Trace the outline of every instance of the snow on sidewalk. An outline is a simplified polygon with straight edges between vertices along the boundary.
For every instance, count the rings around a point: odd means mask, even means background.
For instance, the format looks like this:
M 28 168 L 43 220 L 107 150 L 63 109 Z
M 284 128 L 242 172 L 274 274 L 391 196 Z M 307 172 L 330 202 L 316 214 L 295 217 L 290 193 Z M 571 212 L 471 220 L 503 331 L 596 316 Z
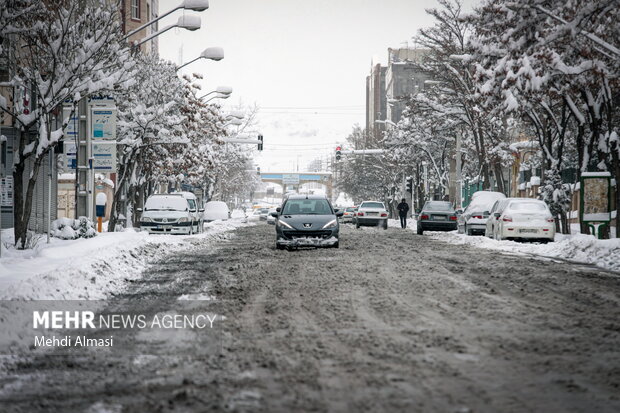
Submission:
M 93 238 L 67 241 L 54 238 L 50 244 L 45 244 L 45 238 L 32 250 L 3 249 L 0 261 L 0 299 L 73 300 L 90 300 L 103 299 L 113 292 L 120 291 L 128 280 L 139 278 L 151 260 L 160 258 L 166 254 L 189 247 L 195 243 L 203 241 L 212 242 L 231 236 L 226 233 L 245 224 L 238 220 L 216 221 L 206 224 L 204 233 L 189 236 L 167 235 L 150 235 L 130 229 L 123 232 L 109 233 L 102 233 Z M 3 231 L 3 243 L 7 241 L 8 232 Z
M 425 232 L 425 236 L 430 236 L 431 238 L 457 245 L 469 245 L 479 248 L 492 249 L 511 253 L 536 255 L 542 257 L 564 259 L 578 263 L 591 264 L 611 271 L 620 272 L 620 238 L 605 240 L 600 240 L 591 235 L 574 234 L 570 235 L 556 234 L 555 241 L 547 244 L 533 243 L 524 243 L 512 241 L 498 241 L 482 236 L 470 236 L 453 232 Z M 408 220 L 408 229 L 416 231 L 415 220 Z M 401 227 L 397 220 L 390 220 L 389 227 Z

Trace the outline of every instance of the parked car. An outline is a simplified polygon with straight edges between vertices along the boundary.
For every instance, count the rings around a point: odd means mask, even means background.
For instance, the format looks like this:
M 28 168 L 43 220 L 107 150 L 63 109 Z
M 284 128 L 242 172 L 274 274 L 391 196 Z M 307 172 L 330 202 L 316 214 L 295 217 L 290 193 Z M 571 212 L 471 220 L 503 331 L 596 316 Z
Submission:
M 200 233 L 203 231 L 203 225 L 204 221 L 203 217 L 204 209 L 198 205 L 198 200 L 194 193 L 184 191 L 182 192 L 175 192 L 170 195 L 179 195 L 186 199 L 188 203 L 190 210 L 192 214 L 193 225 L 193 232 Z
M 276 219 L 276 217 L 272 215 L 272 213 L 277 212 L 277 208 L 274 207 L 269 209 L 269 213 L 267 217 L 267 224 L 274 225 L 275 225 Z
M 361 226 L 380 226 L 387 230 L 388 212 L 383 202 L 377 201 L 364 201 L 359 206 L 356 213 L 355 224 L 357 229 Z
M 504 198 L 506 199 L 496 201 L 493 205 L 489 212 L 489 216 L 486 223 L 485 234 L 486 237 L 493 238 L 494 229 L 497 224 L 497 217 L 496 213 L 502 211 L 507 204 L 511 198 Z
M 150 233 L 186 234 L 194 234 L 196 226 L 194 220 L 195 215 L 190 209 L 190 205 L 187 200 L 179 194 L 160 194 L 150 196 L 147 200 L 143 209 L 136 210 L 142 213 L 140 219 L 140 229 L 146 232 Z
M 452 231 L 457 229 L 457 216 L 455 210 L 449 202 L 443 201 L 427 201 L 418 216 L 417 225 L 417 234 L 422 235 L 424 231 Z
M 545 242 L 553 241 L 555 236 L 555 221 L 546 203 L 540 200 L 525 198 L 508 198 L 505 200 L 498 202 L 492 213 L 493 219 L 491 226 L 487 226 L 487 230 L 486 235 L 497 240 L 527 240 Z
M 293 248 L 303 246 L 328 247 L 339 248 L 339 226 L 338 217 L 342 216 L 343 212 L 334 209 L 325 196 L 317 195 L 290 195 L 284 202 L 281 208 L 277 208 L 271 215 L 276 219 L 276 249 Z
M 342 215 L 341 222 L 344 223 L 349 222 L 353 222 L 354 215 L 355 215 L 357 211 L 357 207 L 345 207 L 343 213 L 343 217 Z
M 470 235 L 479 234 L 484 235 L 486 228 L 486 223 L 491 209 L 495 202 L 506 197 L 503 193 L 490 191 L 478 191 L 473 194 L 471 202 L 463 212 L 459 215 L 457 210 L 458 232 Z
M 218 220 L 228 220 L 230 217 L 230 211 L 226 203 L 222 201 L 210 201 L 205 204 L 204 213 L 204 220 L 207 222 Z
M 262 212 L 260 208 L 252 210 L 252 212 L 248 218 L 249 221 L 254 222 L 259 221 L 261 218 Z
M 269 214 L 269 208 L 260 208 L 259 210 L 260 212 L 259 219 L 262 221 L 266 221 Z

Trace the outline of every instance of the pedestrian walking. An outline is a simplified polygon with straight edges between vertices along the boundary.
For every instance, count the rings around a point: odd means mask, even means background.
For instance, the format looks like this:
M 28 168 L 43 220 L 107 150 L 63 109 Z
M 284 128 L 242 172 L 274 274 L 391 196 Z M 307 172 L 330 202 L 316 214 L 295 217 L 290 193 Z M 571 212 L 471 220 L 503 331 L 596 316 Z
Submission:
M 399 212 L 399 213 L 401 228 L 406 228 L 407 224 L 407 214 L 409 210 L 409 206 L 407 203 L 405 198 L 403 198 L 401 202 L 401 203 L 398 204 L 397 208 Z

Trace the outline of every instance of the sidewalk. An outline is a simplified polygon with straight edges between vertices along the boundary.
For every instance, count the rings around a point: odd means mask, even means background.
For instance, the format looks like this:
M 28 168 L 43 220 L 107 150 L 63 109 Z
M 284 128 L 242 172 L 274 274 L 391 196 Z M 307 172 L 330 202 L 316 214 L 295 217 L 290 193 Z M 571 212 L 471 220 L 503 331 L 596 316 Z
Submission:
M 22 299 L 53 300 L 58 299 L 85 300 L 102 299 L 111 293 L 120 290 L 128 280 L 139 278 L 149 262 L 162 257 L 166 254 L 189 247 L 196 243 L 213 242 L 229 236 L 228 232 L 245 224 L 238 220 L 218 221 L 206 224 L 204 233 L 190 236 L 160 235 L 150 235 L 130 229 L 123 232 L 109 233 L 102 233 L 91 239 L 64 240 L 53 238 L 48 245 L 44 236 L 33 250 L 17 250 L 11 247 L 7 249 L 4 244 L 12 245 L 12 230 L 2 231 L 2 256 L 0 260 L 0 299 Z

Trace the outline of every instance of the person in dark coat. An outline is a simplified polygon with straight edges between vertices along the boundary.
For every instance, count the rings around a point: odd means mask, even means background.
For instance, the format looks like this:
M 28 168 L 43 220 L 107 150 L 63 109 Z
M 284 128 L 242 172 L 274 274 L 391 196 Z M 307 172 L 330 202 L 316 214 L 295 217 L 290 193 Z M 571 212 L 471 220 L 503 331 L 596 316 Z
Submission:
M 401 202 L 402 203 L 399 203 L 397 207 L 399 214 L 401 226 L 402 229 L 406 228 L 407 224 L 407 214 L 409 210 L 409 206 L 407 203 L 405 198 L 403 198 Z

